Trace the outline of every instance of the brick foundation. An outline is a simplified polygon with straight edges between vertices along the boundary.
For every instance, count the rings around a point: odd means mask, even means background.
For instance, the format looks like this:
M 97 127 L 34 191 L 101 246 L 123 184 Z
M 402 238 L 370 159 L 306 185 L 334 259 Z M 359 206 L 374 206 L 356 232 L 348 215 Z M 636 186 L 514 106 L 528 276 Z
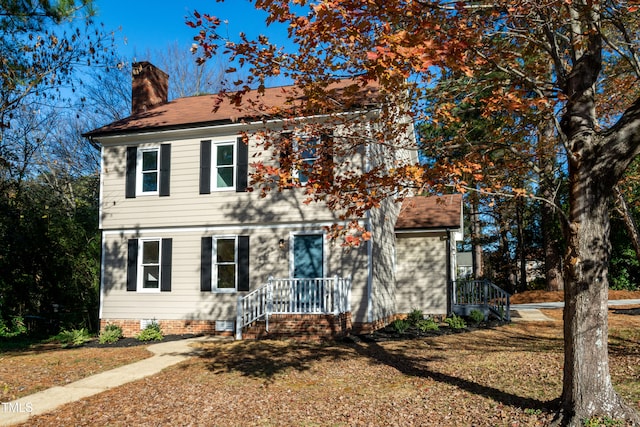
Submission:
M 167 320 L 157 320 L 164 335 L 180 335 L 184 334 L 205 335 L 215 335 L 232 336 L 234 332 L 228 331 L 221 332 L 215 330 L 215 321 L 211 320 L 177 320 L 169 319 Z M 140 319 L 100 319 L 100 329 L 102 330 L 108 324 L 114 324 L 122 327 L 124 337 L 133 337 L 140 333 Z
M 338 338 L 354 334 L 367 334 L 384 327 L 397 319 L 406 318 L 407 314 L 395 314 L 371 323 L 358 322 L 352 323 L 351 313 L 343 313 L 338 315 L 328 314 L 304 314 L 272 315 L 269 320 L 269 332 L 266 332 L 264 321 L 256 322 L 243 330 L 243 339 L 290 339 L 313 340 L 319 341 Z M 228 336 L 235 336 L 235 331 L 215 331 L 216 322 L 212 320 L 157 320 L 164 335 L 183 334 Z M 101 331 L 107 324 L 114 324 L 121 327 L 125 337 L 133 337 L 140 333 L 140 319 L 101 319 L 100 324 Z M 438 321 L 447 316 L 441 315 L 429 316 Z

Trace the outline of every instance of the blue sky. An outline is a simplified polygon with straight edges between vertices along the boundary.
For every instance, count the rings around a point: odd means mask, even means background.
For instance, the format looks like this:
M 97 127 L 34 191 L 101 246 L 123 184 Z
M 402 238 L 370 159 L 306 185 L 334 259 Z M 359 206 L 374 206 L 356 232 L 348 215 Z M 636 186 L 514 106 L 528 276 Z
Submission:
M 176 42 L 181 46 L 189 47 L 197 31 L 185 25 L 185 18 L 194 10 L 213 15 L 228 22 L 226 30 L 231 40 L 237 40 L 237 35 L 241 32 L 245 32 L 252 38 L 260 34 L 265 34 L 280 43 L 286 40 L 286 29 L 281 26 L 271 26 L 267 28 L 264 22 L 265 14 L 255 9 L 252 3 L 246 0 L 228 0 L 222 4 L 212 0 L 95 0 L 98 15 L 95 21 L 104 23 L 106 30 L 122 30 L 116 32 L 116 40 L 119 56 L 126 60 L 148 60 L 145 56 L 149 52 L 154 52 Z

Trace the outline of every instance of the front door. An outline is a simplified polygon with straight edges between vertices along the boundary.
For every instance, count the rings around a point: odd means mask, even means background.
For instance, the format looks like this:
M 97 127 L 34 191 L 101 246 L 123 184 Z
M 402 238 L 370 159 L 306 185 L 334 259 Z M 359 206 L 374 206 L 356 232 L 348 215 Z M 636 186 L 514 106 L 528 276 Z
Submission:
M 324 276 L 323 266 L 324 250 L 323 234 L 302 234 L 293 236 L 293 265 L 292 277 L 300 280 L 296 282 L 296 299 L 297 311 L 308 312 L 315 312 L 322 309 L 323 293 L 324 284 L 322 280 L 312 280 L 315 279 L 322 279 Z

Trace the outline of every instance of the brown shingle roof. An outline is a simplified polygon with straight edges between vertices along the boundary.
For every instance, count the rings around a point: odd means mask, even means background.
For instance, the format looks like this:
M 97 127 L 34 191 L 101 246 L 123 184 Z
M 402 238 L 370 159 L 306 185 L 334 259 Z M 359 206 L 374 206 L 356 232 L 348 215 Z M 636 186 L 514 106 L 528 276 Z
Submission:
M 462 195 L 458 194 L 450 194 L 452 195 L 434 196 L 419 196 L 407 198 L 403 201 L 400 213 L 395 226 L 396 230 L 437 229 L 443 229 L 447 228 L 456 229 L 461 228 L 462 199 Z
M 208 95 L 178 98 L 144 112 L 136 114 L 86 133 L 85 136 L 98 136 L 117 133 L 127 133 L 153 129 L 168 128 L 194 127 L 237 122 L 246 119 L 257 119 L 286 117 L 295 114 L 299 116 L 306 115 L 299 109 L 307 98 L 295 85 L 264 89 L 263 95 L 254 90 L 244 95 L 242 105 L 234 105 L 227 100 L 219 104 L 219 109 L 213 110 L 219 99 L 217 95 Z M 337 98 L 324 97 L 321 106 L 315 103 L 315 107 L 327 111 L 331 105 L 343 112 L 353 108 L 374 105 L 379 85 L 370 82 L 364 89 L 358 86 L 358 82 L 354 80 L 344 80 L 329 86 Z M 355 91 L 357 97 L 345 96 L 356 102 L 349 106 L 342 105 L 338 99 L 340 94 Z

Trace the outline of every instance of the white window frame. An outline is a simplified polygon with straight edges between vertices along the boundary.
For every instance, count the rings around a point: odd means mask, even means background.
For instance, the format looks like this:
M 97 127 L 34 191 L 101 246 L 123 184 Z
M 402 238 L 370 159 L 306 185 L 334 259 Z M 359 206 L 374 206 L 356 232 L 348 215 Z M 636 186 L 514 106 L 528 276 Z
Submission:
M 211 191 L 235 191 L 237 184 L 237 149 L 237 142 L 234 140 L 225 140 L 221 141 L 212 141 L 211 146 Z M 218 147 L 223 146 L 230 146 L 233 148 L 233 160 L 231 165 L 226 165 L 218 166 Z M 231 168 L 232 172 L 232 185 L 227 187 L 218 187 L 218 168 Z
M 219 236 L 212 236 L 212 259 L 211 290 L 215 293 L 236 293 L 238 288 L 238 235 L 221 235 Z M 227 262 L 221 263 L 217 263 L 217 252 L 218 248 L 217 244 L 219 240 L 233 240 L 234 244 L 234 261 L 231 263 Z M 234 265 L 234 288 L 218 288 L 218 271 L 219 265 Z
M 136 167 L 136 196 L 157 195 L 159 194 L 160 180 L 160 164 L 161 160 L 160 158 L 161 152 L 159 144 L 154 146 L 142 147 L 138 148 L 137 152 Z M 155 171 L 156 175 L 156 190 L 152 191 L 144 191 L 143 180 L 145 173 L 149 173 L 153 171 L 143 171 L 143 159 L 144 153 L 153 152 L 157 152 L 157 163 Z
M 137 267 L 138 271 L 137 278 L 137 292 L 146 293 L 161 293 L 162 269 L 162 238 L 145 238 L 138 240 L 138 252 Z M 157 265 L 158 269 L 157 288 L 145 288 L 144 285 L 145 266 L 155 266 L 157 263 L 150 263 L 146 264 L 143 262 L 144 258 L 144 244 L 149 242 L 158 242 L 158 260 Z
M 303 134 L 304 135 L 298 135 L 293 137 L 292 144 L 292 149 L 298 158 L 294 164 L 293 169 L 291 173 L 292 178 L 299 182 L 303 186 L 308 183 L 308 176 L 304 180 L 300 178 L 300 170 L 295 163 L 306 163 L 312 165 L 320 158 L 318 155 L 318 148 L 316 147 L 314 148 L 315 152 L 315 156 L 303 157 L 304 151 L 299 151 L 299 146 L 301 141 L 317 140 L 315 144 L 317 146 L 321 139 L 320 136 L 315 136 Z

